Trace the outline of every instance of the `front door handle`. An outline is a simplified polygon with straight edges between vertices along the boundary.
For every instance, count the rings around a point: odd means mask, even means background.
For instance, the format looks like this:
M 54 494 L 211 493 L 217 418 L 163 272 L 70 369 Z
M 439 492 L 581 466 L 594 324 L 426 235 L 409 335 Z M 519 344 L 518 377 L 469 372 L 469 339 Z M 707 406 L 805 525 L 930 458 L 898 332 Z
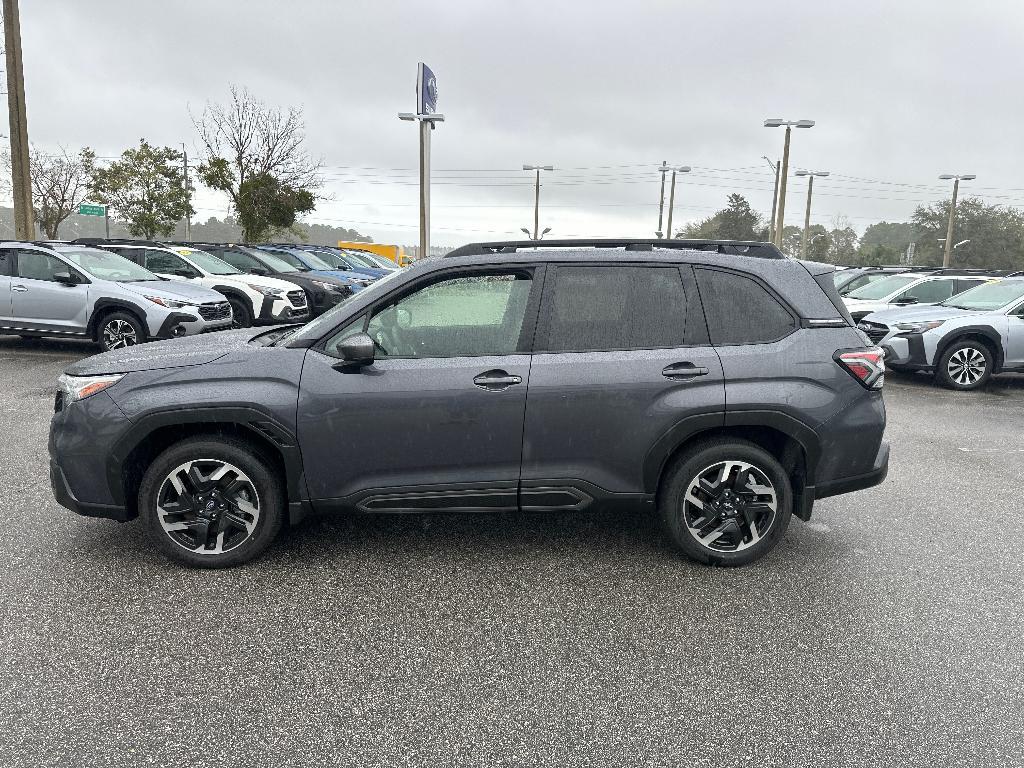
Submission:
M 20 285 L 16 285 L 12 286 L 12 291 L 19 292 L 27 292 L 28 288 L 25 287 Z
M 699 367 L 690 362 L 678 362 L 665 367 L 662 372 L 662 375 L 668 378 L 681 379 L 689 379 L 695 377 L 708 375 L 710 372 L 707 367 Z
M 508 374 L 505 370 L 496 369 L 483 372 L 474 377 L 473 382 L 477 387 L 488 390 L 500 391 L 514 385 L 522 383 L 522 377 Z

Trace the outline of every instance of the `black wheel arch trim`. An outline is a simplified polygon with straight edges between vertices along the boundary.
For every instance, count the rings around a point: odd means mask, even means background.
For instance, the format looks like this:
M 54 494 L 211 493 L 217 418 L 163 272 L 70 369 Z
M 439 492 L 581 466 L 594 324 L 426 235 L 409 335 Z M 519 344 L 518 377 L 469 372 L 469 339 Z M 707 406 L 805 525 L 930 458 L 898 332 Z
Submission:
M 981 325 L 959 327 L 950 331 L 939 339 L 936 346 L 935 365 L 937 369 L 940 360 L 949 346 L 972 335 L 979 335 L 992 342 L 995 352 L 995 359 L 993 363 L 993 374 L 1001 371 L 1003 364 L 1003 343 L 998 331 L 989 326 Z
M 161 339 L 168 339 L 173 337 L 172 330 L 176 325 L 185 322 L 197 322 L 199 318 L 191 314 L 180 312 L 171 312 L 163 321 L 155 337 Z
M 87 334 L 97 338 L 98 330 L 97 326 L 99 321 L 109 310 L 130 312 L 142 325 L 145 335 L 149 335 L 147 312 L 143 306 L 122 298 L 111 298 L 101 297 L 94 302 L 87 326 Z
M 270 444 L 277 450 L 285 469 L 285 488 L 289 506 L 305 506 L 306 498 L 303 469 L 297 439 L 293 432 L 271 415 L 253 406 L 221 406 L 177 408 L 154 412 L 141 417 L 114 444 L 109 453 L 106 466 L 107 482 L 113 498 L 118 505 L 125 505 L 124 475 L 125 463 L 132 452 L 156 430 L 167 426 L 228 425 L 244 428 L 260 440 L 261 444 Z
M 256 309 L 252 300 L 243 290 L 229 286 L 214 285 L 211 289 L 227 297 L 242 301 L 248 309 L 253 320 L 257 320 L 257 314 Z

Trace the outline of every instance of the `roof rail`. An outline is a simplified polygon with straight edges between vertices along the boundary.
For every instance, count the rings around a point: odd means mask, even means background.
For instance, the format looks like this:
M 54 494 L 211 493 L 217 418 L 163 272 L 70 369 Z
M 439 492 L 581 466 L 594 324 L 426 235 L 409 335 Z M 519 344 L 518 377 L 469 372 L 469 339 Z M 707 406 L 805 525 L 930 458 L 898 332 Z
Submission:
M 1014 273 L 1012 270 L 998 269 L 972 268 L 933 268 L 932 274 L 956 276 L 969 276 L 973 275 L 988 276 L 1008 276 Z
M 146 240 L 125 238 L 110 238 L 88 237 L 82 237 L 69 241 L 73 244 L 86 245 L 108 245 L 106 244 L 145 246 L 154 247 L 166 247 L 166 243 Z
M 622 248 L 628 251 L 649 251 L 656 248 L 706 251 L 771 259 L 782 259 L 786 258 L 778 248 L 771 243 L 751 241 L 710 240 L 696 239 L 574 239 L 535 241 L 505 241 L 474 243 L 459 247 L 448 253 L 444 258 L 499 253 L 514 253 L 519 250 L 581 248 Z

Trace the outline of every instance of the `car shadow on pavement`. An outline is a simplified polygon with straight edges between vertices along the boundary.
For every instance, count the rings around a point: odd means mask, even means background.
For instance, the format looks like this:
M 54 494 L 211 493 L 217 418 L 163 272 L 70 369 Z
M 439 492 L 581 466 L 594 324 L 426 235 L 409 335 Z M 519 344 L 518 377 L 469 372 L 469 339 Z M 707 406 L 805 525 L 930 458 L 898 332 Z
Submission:
M 923 372 L 897 371 L 891 369 L 886 371 L 886 384 L 893 384 L 920 389 L 935 389 L 955 395 L 971 396 L 971 392 L 957 392 L 940 386 L 931 374 Z M 979 391 L 991 394 L 1024 394 L 1024 374 L 1010 373 L 993 376 L 985 386 Z

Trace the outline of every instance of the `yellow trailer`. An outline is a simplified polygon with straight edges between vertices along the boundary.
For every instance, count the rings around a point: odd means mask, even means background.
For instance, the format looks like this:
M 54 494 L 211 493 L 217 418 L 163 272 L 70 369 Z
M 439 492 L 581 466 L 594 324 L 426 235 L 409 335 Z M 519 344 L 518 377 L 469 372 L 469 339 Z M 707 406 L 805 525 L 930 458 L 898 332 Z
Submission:
M 360 242 L 339 241 L 337 245 L 340 248 L 367 251 L 389 259 L 393 261 L 400 266 L 406 266 L 411 263 L 411 259 L 406 255 L 402 246 L 396 245 Z

